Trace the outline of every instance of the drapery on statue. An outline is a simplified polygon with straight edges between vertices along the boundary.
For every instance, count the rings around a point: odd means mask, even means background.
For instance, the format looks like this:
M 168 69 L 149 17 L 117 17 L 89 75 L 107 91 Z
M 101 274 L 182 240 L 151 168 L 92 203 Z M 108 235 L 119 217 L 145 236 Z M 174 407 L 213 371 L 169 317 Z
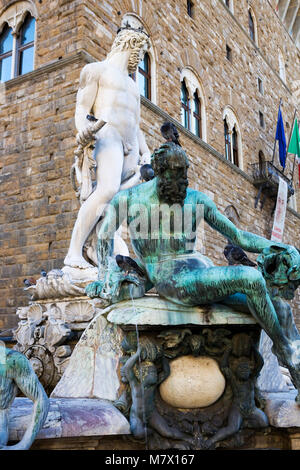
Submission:
M 5 348 L 4 343 L 0 342 L 0 450 L 26 450 L 30 448 L 46 419 L 49 408 L 49 400 L 30 363 L 24 355 L 16 351 Z M 30 422 L 26 431 L 20 442 L 11 446 L 7 446 L 9 434 L 8 429 L 9 410 L 17 394 L 18 387 L 24 395 L 33 401 L 34 405 Z
M 300 336 L 292 320 L 282 319 L 281 315 L 285 316 L 285 309 L 277 313 L 262 273 L 255 268 L 247 266 L 214 266 L 211 260 L 195 251 L 197 219 L 197 206 L 202 205 L 206 222 L 234 244 L 249 252 L 260 253 L 267 258 L 270 250 L 272 261 L 266 268 L 270 274 L 279 263 L 280 275 L 278 280 L 271 276 L 274 282 L 292 283 L 294 288 L 299 285 L 300 275 L 300 254 L 293 246 L 277 244 L 260 236 L 240 230 L 219 211 L 211 199 L 203 193 L 188 188 L 187 170 L 189 165 L 185 152 L 175 143 L 166 143 L 153 153 L 152 164 L 156 177 L 150 181 L 120 192 L 113 198 L 108 208 L 98 236 L 99 280 L 87 286 L 86 293 L 92 297 L 110 298 L 111 290 L 115 288 L 116 273 L 119 272 L 118 282 L 122 282 L 122 274 L 113 257 L 113 234 L 126 217 L 132 245 L 137 261 L 160 296 L 174 302 L 187 306 L 194 306 L 218 302 L 225 303 L 243 311 L 246 306 L 260 325 L 273 341 L 273 350 L 280 362 L 289 369 L 293 382 L 298 391 L 297 401 L 300 402 Z M 161 208 L 163 204 L 180 206 L 184 218 L 185 212 L 191 216 L 193 229 L 189 224 L 187 229 L 184 223 L 172 230 L 172 223 L 169 234 L 165 233 L 163 216 L 160 218 L 155 233 L 151 232 L 150 225 L 141 222 L 147 232 L 142 236 L 134 230 L 137 215 L 135 208 L 136 204 L 145 219 L 150 220 L 153 207 Z M 291 326 L 287 328 L 280 326 L 284 323 Z M 126 207 L 126 211 L 119 209 Z
M 64 262 L 66 266 L 85 268 L 92 267 L 83 256 L 83 246 L 100 218 L 105 206 L 120 189 L 132 186 L 140 181 L 139 165 L 150 163 L 150 153 L 143 134 L 139 127 L 140 115 L 140 95 L 138 86 L 128 74 L 136 72 L 138 64 L 142 59 L 149 45 L 148 35 L 139 28 L 133 28 L 127 24 L 119 30 L 113 43 L 111 51 L 104 61 L 89 64 L 84 67 L 81 73 L 75 113 L 75 122 L 78 132 L 77 139 L 78 147 L 75 153 L 75 163 L 73 167 L 73 183 L 76 178 L 79 185 L 78 192 L 82 204 L 75 223 L 68 252 Z M 96 165 L 96 187 L 93 191 L 90 170 Z M 91 153 L 91 143 L 94 147 L 94 161 Z

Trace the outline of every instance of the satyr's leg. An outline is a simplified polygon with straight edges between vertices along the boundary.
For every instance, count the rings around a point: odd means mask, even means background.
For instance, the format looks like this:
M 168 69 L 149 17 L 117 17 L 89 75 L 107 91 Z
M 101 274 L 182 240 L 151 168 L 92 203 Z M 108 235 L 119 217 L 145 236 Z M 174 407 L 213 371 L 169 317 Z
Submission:
M 139 417 L 137 412 L 131 408 L 130 415 L 130 429 L 133 435 L 138 439 L 145 439 L 146 435 L 146 428 L 144 424 L 142 419 Z
M 233 405 L 230 410 L 229 413 L 228 419 L 228 423 L 226 427 L 222 428 L 211 438 L 205 441 L 205 447 L 208 448 L 210 447 L 217 442 L 223 440 L 239 431 L 241 427 L 242 423 L 242 417 L 239 410 L 237 406 Z
M 264 428 L 268 426 L 269 422 L 267 417 L 265 413 L 261 410 L 257 408 L 255 408 L 252 412 L 250 417 L 245 420 L 245 427 L 256 429 L 260 428 Z
M 73 230 L 69 249 L 64 264 L 75 267 L 90 267 L 90 265 L 83 257 L 82 252 L 84 244 L 88 236 L 99 219 L 106 205 L 119 190 L 123 165 L 123 146 L 121 138 L 116 130 L 109 126 L 105 126 L 96 143 L 95 152 L 97 163 L 97 186 L 95 190 L 82 205 L 79 211 Z
M 157 291 L 163 296 L 184 304 L 197 305 L 221 301 L 234 294 L 241 293 L 246 295 L 248 307 L 254 317 L 272 340 L 275 346 L 277 356 L 288 368 L 294 364 L 295 357 L 291 358 L 296 351 L 292 342 L 288 340 L 282 329 L 278 320 L 276 312 L 267 290 L 265 281 L 259 271 L 252 267 L 240 266 L 230 266 L 226 267 L 215 267 L 191 270 L 189 277 L 186 271 L 177 274 L 172 283 L 164 282 L 157 284 Z
M 154 410 L 149 420 L 149 425 L 150 425 L 152 429 L 156 430 L 162 437 L 171 438 L 180 440 L 184 440 L 188 442 L 193 443 L 195 439 L 191 436 L 176 429 L 176 427 L 170 427 L 163 417 L 154 409 Z
M 0 409 L 0 448 L 1 450 L 1 446 L 6 446 L 6 445 L 8 441 L 9 434 L 8 427 L 8 421 L 9 409 Z

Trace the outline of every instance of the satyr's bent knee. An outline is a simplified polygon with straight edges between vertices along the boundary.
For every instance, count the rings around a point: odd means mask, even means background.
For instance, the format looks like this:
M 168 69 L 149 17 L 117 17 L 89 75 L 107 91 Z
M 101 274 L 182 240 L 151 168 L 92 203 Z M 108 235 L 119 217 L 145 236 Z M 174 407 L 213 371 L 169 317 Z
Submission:
M 260 271 L 252 267 L 241 267 L 242 277 L 244 281 L 246 286 L 252 289 L 254 288 L 264 290 L 266 290 L 266 283 Z

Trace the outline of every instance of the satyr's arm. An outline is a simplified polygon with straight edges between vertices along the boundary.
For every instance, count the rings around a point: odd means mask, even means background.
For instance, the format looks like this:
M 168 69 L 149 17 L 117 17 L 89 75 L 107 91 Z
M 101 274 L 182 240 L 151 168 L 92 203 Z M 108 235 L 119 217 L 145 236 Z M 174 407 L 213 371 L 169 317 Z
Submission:
M 80 77 L 79 88 L 77 94 L 75 116 L 75 124 L 78 132 L 82 131 L 89 127 L 91 123 L 86 119 L 86 116 L 91 113 L 95 100 L 98 91 L 99 75 L 99 70 L 100 64 L 91 63 L 85 66 L 82 71 Z
M 264 364 L 264 361 L 262 356 L 254 344 L 253 347 L 253 355 L 254 357 L 255 365 L 254 369 L 252 373 L 253 377 L 258 377 L 262 368 Z
M 6 448 L 9 450 L 25 450 L 30 448 L 46 419 L 49 409 L 49 400 L 42 386 L 33 370 L 31 365 L 27 359 L 21 355 L 15 358 L 15 382 L 18 387 L 26 397 L 33 401 L 34 404 L 30 422 L 21 441 L 17 444 Z
M 211 227 L 215 229 L 225 237 L 231 240 L 231 242 L 249 252 L 260 253 L 266 248 L 272 245 L 275 245 L 284 247 L 284 244 L 276 243 L 258 235 L 238 229 L 232 222 L 219 211 L 213 201 L 209 198 L 199 197 L 198 203 L 204 204 L 204 219 Z
M 138 382 L 134 373 L 133 369 L 134 365 L 138 362 L 140 355 L 140 347 L 138 347 L 137 351 L 128 359 L 122 368 L 122 372 L 128 381 L 130 383 L 134 382 L 136 383 Z

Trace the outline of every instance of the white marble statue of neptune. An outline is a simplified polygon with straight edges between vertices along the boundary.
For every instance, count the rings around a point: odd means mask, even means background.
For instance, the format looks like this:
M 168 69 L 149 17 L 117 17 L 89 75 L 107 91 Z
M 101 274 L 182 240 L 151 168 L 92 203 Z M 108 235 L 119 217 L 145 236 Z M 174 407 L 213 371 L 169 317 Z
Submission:
M 136 72 L 138 65 L 149 46 L 149 39 L 146 33 L 138 29 L 132 28 L 128 26 L 120 29 L 113 43 L 111 51 L 104 61 L 87 64 L 81 72 L 79 89 L 77 95 L 75 122 L 78 133 L 77 141 L 84 138 L 91 125 L 91 121 L 87 119 L 87 115 L 93 115 L 96 119 L 107 123 L 97 132 L 94 153 L 97 166 L 96 171 L 96 188 L 83 203 L 79 211 L 73 230 L 68 252 L 64 261 L 66 266 L 77 268 L 87 268 L 91 266 L 83 256 L 83 249 L 85 242 L 97 223 L 107 204 L 117 192 L 125 186 L 132 186 L 139 182 L 138 166 L 150 162 L 150 153 L 143 134 L 140 128 L 140 95 L 138 86 L 128 74 Z

